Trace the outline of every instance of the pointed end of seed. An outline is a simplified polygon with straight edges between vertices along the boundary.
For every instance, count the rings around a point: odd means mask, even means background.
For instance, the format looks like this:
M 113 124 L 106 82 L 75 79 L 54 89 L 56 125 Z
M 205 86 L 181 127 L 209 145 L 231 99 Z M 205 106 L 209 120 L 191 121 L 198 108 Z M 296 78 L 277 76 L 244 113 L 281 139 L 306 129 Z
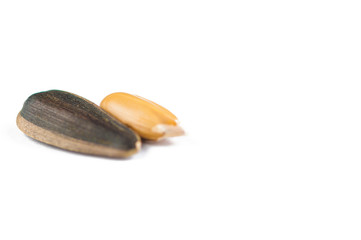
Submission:
M 141 148 L 141 141 L 140 140 L 135 143 L 136 152 L 138 152 Z
M 177 136 L 181 136 L 185 134 L 184 130 L 178 125 L 174 126 L 175 125 L 160 124 L 158 124 L 152 128 L 153 131 L 161 135 L 162 136 L 161 138 L 173 137 Z

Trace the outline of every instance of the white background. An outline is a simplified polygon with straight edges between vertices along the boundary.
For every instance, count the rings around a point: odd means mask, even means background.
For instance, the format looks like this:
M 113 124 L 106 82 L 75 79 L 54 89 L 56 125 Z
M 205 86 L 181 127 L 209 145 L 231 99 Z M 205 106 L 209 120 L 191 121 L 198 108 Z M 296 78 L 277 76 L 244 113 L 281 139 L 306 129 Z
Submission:
M 183 1 L 36 1 L 1 0 L 0 5 L 0 78 L 1 82 L 0 167 L 0 239 L 249 239 L 361 239 L 361 234 L 361 67 L 361 9 L 359 1 L 256 1 L 203 1 L 199 0 Z M 165 106 L 178 116 L 188 135 L 156 144 L 145 144 L 141 152 L 127 160 L 113 160 L 71 153 L 46 146 L 29 139 L 16 128 L 15 119 L 27 97 L 33 93 L 51 89 L 60 89 L 78 94 L 98 104 L 109 93 L 121 91 L 137 94 Z

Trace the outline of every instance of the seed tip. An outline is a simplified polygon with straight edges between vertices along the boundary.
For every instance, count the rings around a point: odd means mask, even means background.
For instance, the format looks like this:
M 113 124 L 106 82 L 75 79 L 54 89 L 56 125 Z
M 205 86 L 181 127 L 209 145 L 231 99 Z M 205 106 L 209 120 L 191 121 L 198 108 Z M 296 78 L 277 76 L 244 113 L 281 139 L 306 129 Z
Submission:
M 135 147 L 137 152 L 140 150 L 141 146 L 141 141 L 140 140 L 135 143 Z
M 152 128 L 153 131 L 162 135 L 161 139 L 162 138 L 170 137 L 181 136 L 185 134 L 184 130 L 178 125 L 173 126 L 175 125 L 162 124 L 158 124 Z

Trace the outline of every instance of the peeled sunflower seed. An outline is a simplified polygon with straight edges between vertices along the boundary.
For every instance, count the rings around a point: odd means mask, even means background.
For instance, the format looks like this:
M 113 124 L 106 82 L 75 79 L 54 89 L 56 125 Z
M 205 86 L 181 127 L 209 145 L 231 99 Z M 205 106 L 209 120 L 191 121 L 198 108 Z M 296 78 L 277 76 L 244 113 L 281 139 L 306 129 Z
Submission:
M 137 152 L 140 148 L 141 144 L 139 136 L 130 129 L 115 119 L 95 104 L 81 97 L 71 93 L 57 90 L 42 92 L 31 95 L 25 102 L 23 107 L 17 117 L 17 124 L 20 130 L 30 137 L 42 142 L 61 148 L 72 151 L 88 154 L 112 157 L 127 157 Z
M 180 127 L 176 116 L 163 107 L 151 101 L 144 98 L 126 93 L 117 92 L 119 93 L 114 93 L 107 96 L 101 101 L 100 107 L 109 113 L 121 122 L 128 126 L 139 134 L 143 139 L 157 140 L 168 137 L 179 136 L 184 134 L 184 130 Z

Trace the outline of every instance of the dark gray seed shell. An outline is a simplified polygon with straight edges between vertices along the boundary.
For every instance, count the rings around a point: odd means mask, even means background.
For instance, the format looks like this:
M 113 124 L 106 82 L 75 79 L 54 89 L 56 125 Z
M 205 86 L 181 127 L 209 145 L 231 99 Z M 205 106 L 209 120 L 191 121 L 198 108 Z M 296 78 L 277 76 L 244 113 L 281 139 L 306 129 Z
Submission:
M 25 102 L 23 107 L 17 118 L 18 127 L 27 135 L 35 139 L 51 145 L 69 150 L 83 153 L 113 157 L 125 157 L 133 154 L 139 150 L 141 144 L 139 136 L 133 131 L 115 119 L 95 104 L 83 98 L 68 92 L 57 90 L 42 92 L 31 95 Z

